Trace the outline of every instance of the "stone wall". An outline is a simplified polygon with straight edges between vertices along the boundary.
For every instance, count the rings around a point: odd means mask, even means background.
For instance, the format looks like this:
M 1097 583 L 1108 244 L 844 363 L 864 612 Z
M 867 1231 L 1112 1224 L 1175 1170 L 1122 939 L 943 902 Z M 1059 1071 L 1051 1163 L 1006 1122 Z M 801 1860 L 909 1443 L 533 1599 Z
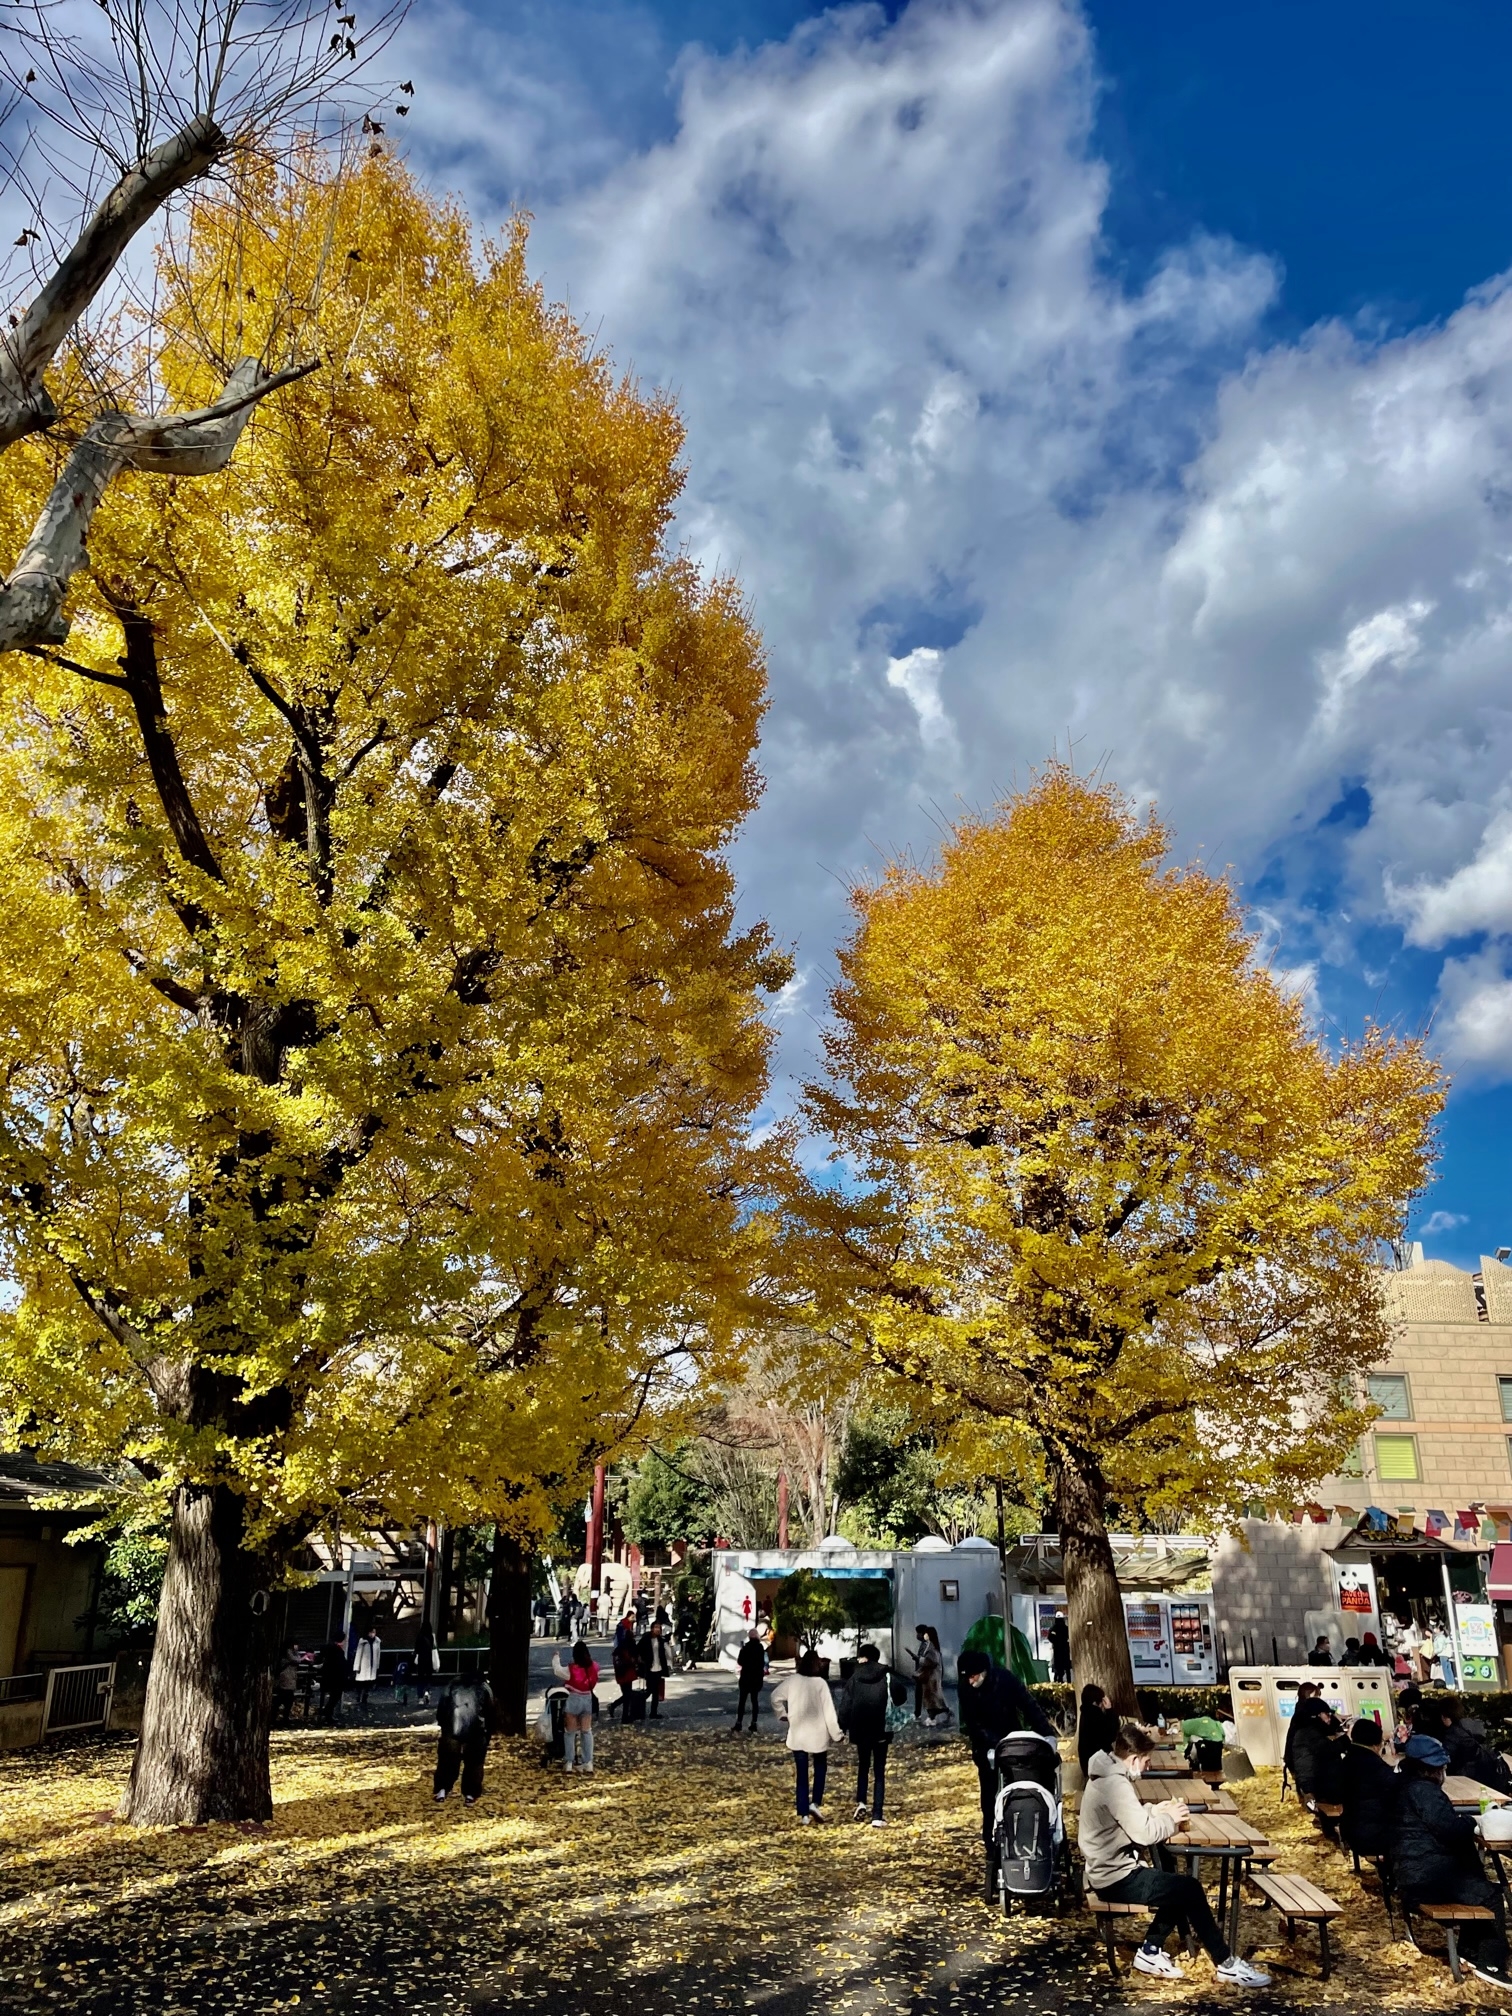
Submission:
M 1217 1625 L 1231 1663 L 1245 1663 L 1245 1632 L 1257 1663 L 1273 1663 L 1272 1637 L 1283 1665 L 1303 1662 L 1316 1631 L 1308 1619 L 1333 1608 L 1333 1581 L 1323 1547 L 1330 1538 L 1337 1545 L 1341 1532 L 1308 1522 L 1301 1525 L 1252 1520 L 1242 1523 L 1243 1542 L 1228 1533 L 1219 1540 L 1213 1559 L 1212 1582 Z

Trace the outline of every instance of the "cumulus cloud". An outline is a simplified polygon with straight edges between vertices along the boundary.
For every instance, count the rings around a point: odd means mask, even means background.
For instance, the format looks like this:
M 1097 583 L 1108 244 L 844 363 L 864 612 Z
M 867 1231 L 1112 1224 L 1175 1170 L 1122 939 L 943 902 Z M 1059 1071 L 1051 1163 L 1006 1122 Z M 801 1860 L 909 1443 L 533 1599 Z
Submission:
M 1349 959 L 1351 931 L 1395 919 L 1425 947 L 1473 930 L 1512 929 L 1512 825 L 1502 787 L 1512 768 L 1512 575 L 1506 471 L 1512 460 L 1512 292 L 1491 282 L 1448 321 L 1386 343 L 1333 324 L 1286 345 L 1261 340 L 1277 277 L 1266 258 L 1208 238 L 1175 247 L 1147 284 L 1132 290 L 1110 271 L 1100 233 L 1108 173 L 1090 146 L 1096 80 L 1085 23 L 1067 0 L 916 0 L 894 19 L 870 5 L 833 10 L 774 45 L 678 58 L 662 125 L 639 131 L 616 86 L 600 128 L 582 111 L 598 88 L 573 57 L 508 86 L 539 118 L 497 141 L 468 113 L 472 173 L 536 208 L 535 264 L 627 366 L 675 391 L 690 428 L 680 534 L 704 563 L 737 571 L 766 634 L 774 690 L 764 749 L 769 795 L 740 846 L 747 901 L 770 916 L 813 976 L 846 926 L 842 886 L 875 864 L 870 848 L 929 850 L 953 804 L 985 804 L 1059 745 L 1162 803 L 1182 849 L 1253 871 L 1279 837 L 1307 829 L 1353 778 L 1370 810 L 1340 854 L 1348 921 L 1333 920 L 1327 957 Z M 1440 1026 L 1478 1070 L 1512 1072 L 1512 987 L 1494 950 L 1444 967 Z M 801 1072 L 814 1024 L 791 1014 L 781 1024 L 789 1065 Z M 660 58 L 642 26 L 628 33 L 627 72 L 644 77 Z M 1299 943 L 1281 959 L 1326 996 L 1330 976 Z M 525 70 L 547 59 L 517 41 Z
M 1438 1209 L 1429 1216 L 1417 1230 L 1417 1236 L 1426 1239 L 1454 1230 L 1469 1222 L 1467 1215 Z

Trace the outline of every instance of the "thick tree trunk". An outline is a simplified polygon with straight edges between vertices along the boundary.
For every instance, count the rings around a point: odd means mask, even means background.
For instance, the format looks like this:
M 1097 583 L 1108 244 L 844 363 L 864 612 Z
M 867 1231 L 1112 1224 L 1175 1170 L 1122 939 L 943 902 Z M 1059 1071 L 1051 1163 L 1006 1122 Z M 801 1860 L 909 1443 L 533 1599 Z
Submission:
M 1119 1714 L 1137 1715 L 1137 1703 L 1120 1590 L 1105 1524 L 1106 1485 L 1096 1460 L 1080 1451 L 1063 1454 L 1056 1475 L 1057 1513 L 1068 1602 L 1068 1620 L 1074 1681 L 1078 1688 L 1092 1682 L 1104 1688 Z
M 142 1729 L 120 1817 L 139 1825 L 199 1824 L 210 1821 L 261 1821 L 272 1817 L 268 1738 L 272 1678 L 267 1628 L 269 1566 L 243 1548 L 244 1500 L 226 1487 L 180 1487 L 174 1495 L 170 1544 Z
M 531 1590 L 532 1560 L 515 1539 L 497 1530 L 493 1548 L 489 1608 L 490 1655 L 489 1678 L 495 1696 L 499 1731 L 508 1735 L 525 1736 L 528 1725 L 529 1667 L 532 1636 Z

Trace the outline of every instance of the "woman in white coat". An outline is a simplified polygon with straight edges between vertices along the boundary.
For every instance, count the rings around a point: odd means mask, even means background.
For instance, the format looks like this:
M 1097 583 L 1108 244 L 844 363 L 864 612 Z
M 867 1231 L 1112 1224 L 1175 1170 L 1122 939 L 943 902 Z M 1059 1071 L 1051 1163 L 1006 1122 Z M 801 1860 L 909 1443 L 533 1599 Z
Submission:
M 828 1682 L 823 1676 L 816 1653 L 809 1649 L 800 1656 L 795 1672 L 778 1683 L 771 1698 L 772 1706 L 787 1725 L 786 1746 L 794 1757 L 796 1772 L 796 1809 L 800 1824 L 807 1825 L 827 1819 L 822 1807 L 829 1749 L 844 1741 Z M 810 1795 L 810 1768 L 812 1763 L 812 1805 Z

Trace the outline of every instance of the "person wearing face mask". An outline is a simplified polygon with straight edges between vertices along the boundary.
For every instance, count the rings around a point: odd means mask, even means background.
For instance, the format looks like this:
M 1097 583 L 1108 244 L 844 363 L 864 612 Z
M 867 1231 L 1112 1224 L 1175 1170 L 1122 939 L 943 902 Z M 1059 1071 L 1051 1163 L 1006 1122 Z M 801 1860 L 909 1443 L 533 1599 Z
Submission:
M 1136 1785 L 1154 1748 L 1153 1739 L 1139 1724 L 1124 1722 L 1110 1749 L 1091 1756 L 1078 1822 L 1078 1843 L 1084 1862 L 1086 1887 L 1106 1902 L 1150 1904 L 1154 1916 L 1133 1964 L 1136 1970 L 1163 1979 L 1182 1980 L 1182 1969 L 1165 1949 L 1172 1932 L 1193 1933 L 1212 1959 L 1218 1980 L 1226 1985 L 1254 1988 L 1270 1985 L 1270 1975 L 1231 1952 L 1219 1929 L 1202 1886 L 1194 1877 L 1142 1864 L 1139 1851 L 1168 1841 L 1188 1819 L 1190 1809 L 1180 1800 L 1154 1805 L 1141 1802 Z

